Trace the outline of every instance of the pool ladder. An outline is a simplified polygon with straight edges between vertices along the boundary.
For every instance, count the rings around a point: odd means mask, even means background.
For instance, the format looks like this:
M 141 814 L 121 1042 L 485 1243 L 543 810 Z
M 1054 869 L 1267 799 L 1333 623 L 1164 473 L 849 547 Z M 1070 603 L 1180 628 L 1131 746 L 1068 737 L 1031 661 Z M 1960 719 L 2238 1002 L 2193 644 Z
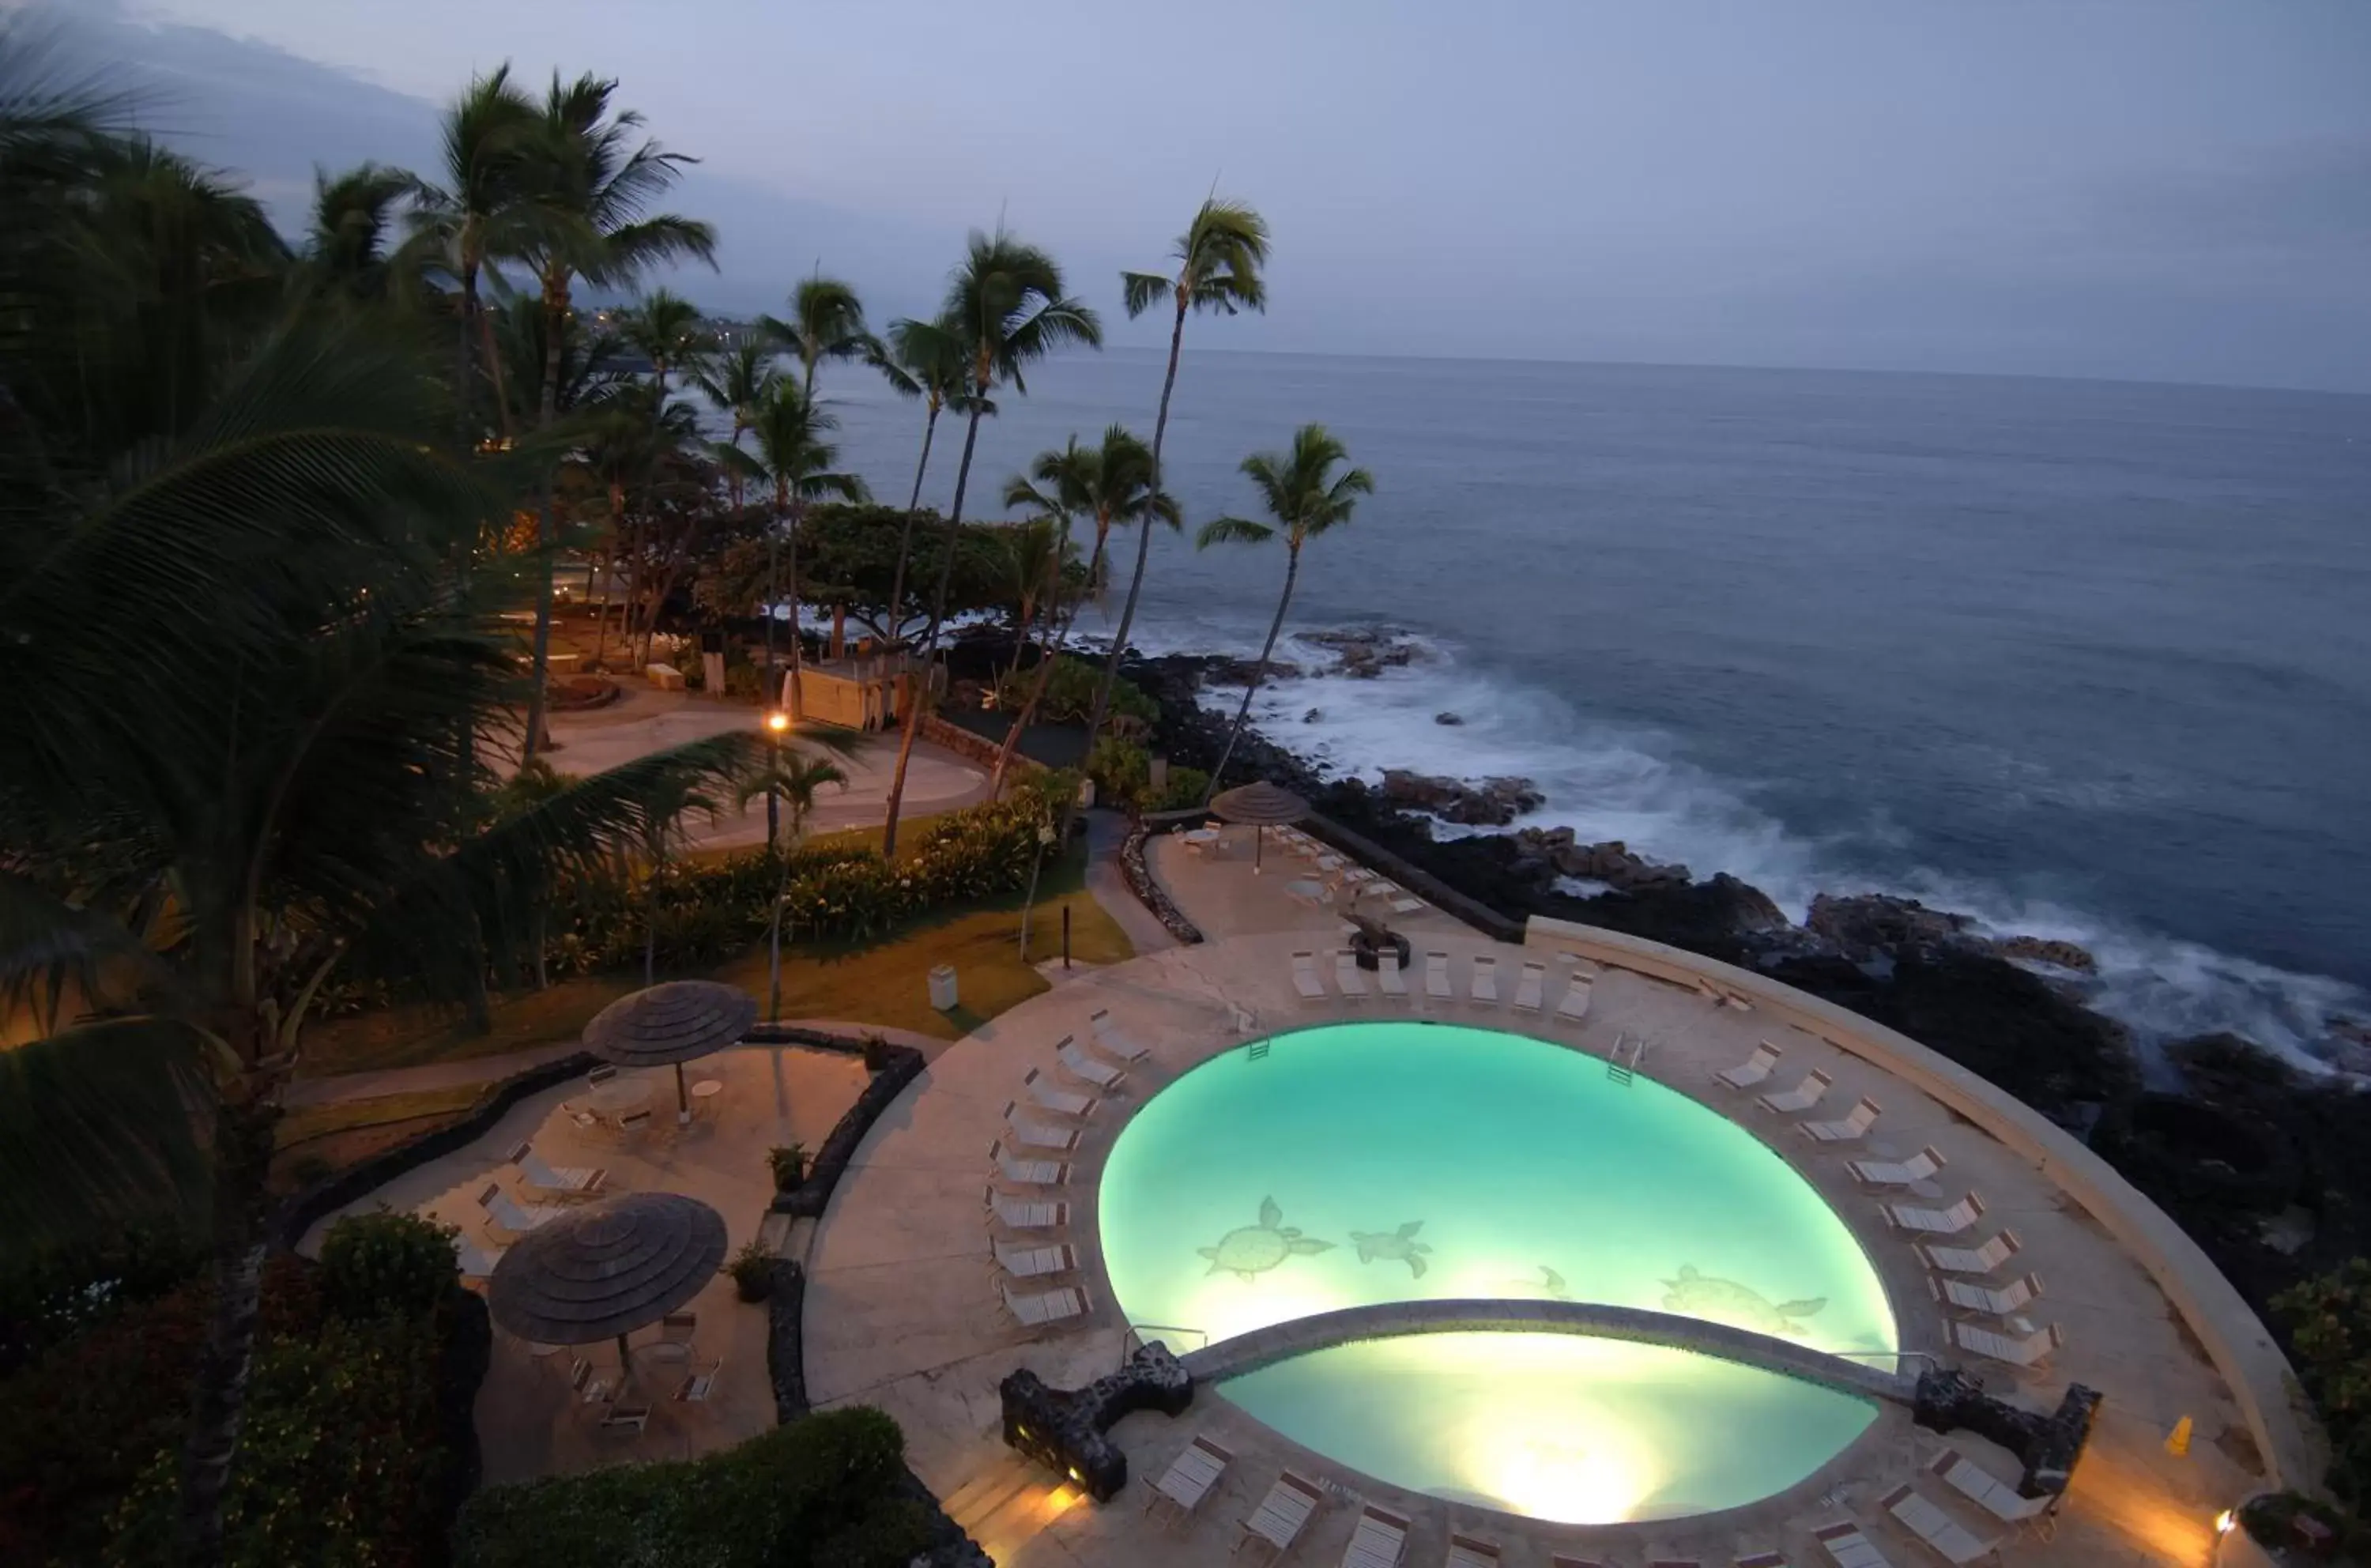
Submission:
M 1626 1087 L 1632 1083 L 1637 1071 L 1640 1069 L 1648 1043 L 1644 1036 L 1627 1037 L 1617 1034 L 1617 1038 L 1608 1055 L 1606 1071 L 1609 1080 Z M 1626 1044 L 1629 1054 L 1625 1063 L 1624 1053 Z

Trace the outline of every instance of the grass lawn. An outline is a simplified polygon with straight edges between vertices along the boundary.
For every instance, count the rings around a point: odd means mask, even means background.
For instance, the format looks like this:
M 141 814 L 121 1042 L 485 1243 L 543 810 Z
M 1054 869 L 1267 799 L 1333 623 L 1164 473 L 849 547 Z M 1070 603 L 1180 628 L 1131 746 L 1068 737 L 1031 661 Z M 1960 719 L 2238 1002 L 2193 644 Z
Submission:
M 784 947 L 782 1017 L 829 1018 L 908 1029 L 952 1041 L 987 1020 L 1050 986 L 1018 953 L 1020 893 L 929 919 L 890 939 L 867 943 L 804 941 Z M 576 1037 L 599 1009 L 640 986 L 640 973 L 630 970 L 571 979 L 501 1001 L 493 1008 L 491 1031 L 473 1036 L 448 1015 L 410 1008 L 329 1021 L 306 1031 L 297 1075 L 307 1078 L 496 1055 Z M 1125 933 L 1083 889 L 1083 859 L 1047 867 L 1032 917 L 1032 961 L 1059 957 L 1062 910 L 1071 912 L 1073 959 L 1085 964 L 1108 964 L 1134 956 Z M 744 986 L 764 1004 L 767 989 L 767 954 L 762 943 L 711 970 L 664 978 L 711 977 Z M 955 965 L 962 1005 L 951 1015 L 929 1008 L 925 976 L 941 963 Z
M 459 1118 L 484 1091 L 484 1086 L 474 1084 L 297 1108 L 277 1124 L 271 1182 L 278 1190 L 292 1190 L 304 1184 L 307 1177 L 348 1166 L 422 1132 Z

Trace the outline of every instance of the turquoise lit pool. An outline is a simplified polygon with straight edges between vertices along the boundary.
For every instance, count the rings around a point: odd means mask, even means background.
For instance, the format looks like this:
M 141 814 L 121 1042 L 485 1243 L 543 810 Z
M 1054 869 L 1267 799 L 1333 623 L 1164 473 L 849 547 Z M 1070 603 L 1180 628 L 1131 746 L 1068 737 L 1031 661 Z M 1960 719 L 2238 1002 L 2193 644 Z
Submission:
M 1646 1078 L 1617 1085 L 1598 1058 L 1524 1036 L 1416 1021 L 1374 1021 L 1308 1029 L 1228 1052 L 1188 1073 L 1148 1102 L 1116 1138 L 1100 1185 L 1100 1245 L 1116 1299 L 1139 1328 L 1184 1350 L 1317 1311 L 1394 1300 L 1486 1297 L 1564 1298 L 1683 1312 L 1863 1358 L 1896 1349 L 1895 1325 L 1881 1285 L 1851 1233 L 1808 1183 L 1745 1129 Z M 1548 1519 L 1586 1524 L 1668 1517 L 1741 1505 L 1792 1486 L 1853 1442 L 1877 1413 L 1861 1400 L 1690 1352 L 1562 1334 L 1423 1335 L 1323 1350 L 1227 1382 L 1221 1391 L 1284 1435 L 1393 1484 Z

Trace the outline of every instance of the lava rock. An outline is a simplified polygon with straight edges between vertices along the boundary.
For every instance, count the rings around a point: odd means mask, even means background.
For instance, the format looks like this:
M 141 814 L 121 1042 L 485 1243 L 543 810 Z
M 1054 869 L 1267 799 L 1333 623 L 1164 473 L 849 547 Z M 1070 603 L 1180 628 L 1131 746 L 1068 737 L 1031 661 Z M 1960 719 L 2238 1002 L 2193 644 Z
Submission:
M 1509 825 L 1517 817 L 1544 805 L 1544 798 L 1532 779 L 1504 776 L 1486 778 L 1476 784 L 1443 776 L 1426 775 L 1401 769 L 1384 769 L 1380 792 L 1392 804 L 1425 812 L 1462 825 Z
M 1857 962 L 1879 955 L 1898 957 L 1913 953 L 1936 954 L 1960 945 L 1971 922 L 1967 917 L 1929 908 L 1916 900 L 1879 894 L 1845 895 L 1816 894 L 1806 917 L 1807 928 L 1833 943 L 1844 955 Z
M 2088 950 L 2069 941 L 2019 935 L 1999 940 L 1990 944 L 1991 951 L 2009 961 L 2035 963 L 2088 974 L 2097 974 L 2097 960 Z

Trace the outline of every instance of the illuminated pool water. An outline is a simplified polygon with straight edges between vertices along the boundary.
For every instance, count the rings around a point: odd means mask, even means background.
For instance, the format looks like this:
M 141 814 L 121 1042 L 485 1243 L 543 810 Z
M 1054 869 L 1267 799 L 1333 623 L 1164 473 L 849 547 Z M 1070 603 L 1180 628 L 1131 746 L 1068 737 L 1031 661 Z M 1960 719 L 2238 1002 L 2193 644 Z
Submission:
M 1392 1300 L 1486 1297 L 1567 1298 L 1668 1310 L 1749 1328 L 1856 1357 L 1896 1349 L 1895 1327 L 1881 1286 L 1850 1232 L 1807 1183 L 1750 1133 L 1647 1078 L 1616 1085 L 1597 1057 L 1516 1035 L 1409 1020 L 1312 1028 L 1232 1051 L 1191 1071 L 1147 1103 L 1117 1137 L 1100 1186 L 1100 1242 L 1114 1294 L 1133 1324 L 1183 1349 L 1322 1310 Z M 1552 1334 L 1453 1334 L 1362 1343 L 1315 1353 L 1227 1382 L 1224 1394 L 1289 1437 L 1394 1484 L 1558 1521 L 1600 1522 L 1670 1516 L 1740 1505 L 1791 1486 L 1849 1444 L 1876 1415 L 1863 1401 L 1689 1352 Z

